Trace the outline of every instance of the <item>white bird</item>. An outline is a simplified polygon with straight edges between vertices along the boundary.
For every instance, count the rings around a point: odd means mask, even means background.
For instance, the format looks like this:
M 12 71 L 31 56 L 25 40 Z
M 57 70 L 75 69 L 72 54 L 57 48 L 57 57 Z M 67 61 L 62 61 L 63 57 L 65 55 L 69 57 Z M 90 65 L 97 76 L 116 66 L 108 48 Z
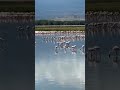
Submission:
M 85 53 L 85 45 L 82 45 L 83 46 L 79 49 L 84 53 Z
M 72 53 L 75 54 L 77 53 L 77 49 L 76 45 L 73 45 L 71 48 Z
M 58 52 L 58 46 L 55 46 L 55 54 L 59 53 Z
M 65 44 L 65 48 L 69 48 L 70 46 L 70 41 L 67 41 Z

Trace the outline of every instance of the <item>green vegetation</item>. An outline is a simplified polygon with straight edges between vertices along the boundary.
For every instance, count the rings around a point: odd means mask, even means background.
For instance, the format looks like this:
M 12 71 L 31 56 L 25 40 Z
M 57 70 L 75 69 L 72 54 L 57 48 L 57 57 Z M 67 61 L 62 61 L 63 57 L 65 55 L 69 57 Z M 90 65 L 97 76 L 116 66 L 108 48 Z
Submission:
M 35 24 L 38 25 L 85 25 L 85 21 L 61 21 L 47 20 L 36 20 Z
M 34 1 L 0 1 L 0 11 L 3 12 L 34 12 L 35 11 L 34 8 L 35 6 Z
M 83 26 L 37 26 L 39 27 L 35 27 L 35 31 L 85 31 L 85 27 Z

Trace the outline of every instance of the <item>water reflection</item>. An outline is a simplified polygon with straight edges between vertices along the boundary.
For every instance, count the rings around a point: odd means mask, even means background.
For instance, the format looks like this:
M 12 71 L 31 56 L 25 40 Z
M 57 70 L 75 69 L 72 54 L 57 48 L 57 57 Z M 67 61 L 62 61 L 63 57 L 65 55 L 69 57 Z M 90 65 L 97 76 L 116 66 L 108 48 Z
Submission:
M 36 59 L 35 66 L 35 81 L 36 85 L 35 86 L 36 90 L 84 90 L 85 88 L 85 56 L 83 52 L 82 53 L 82 48 L 84 44 L 84 40 L 79 40 L 69 41 L 71 42 L 69 46 L 70 48 L 66 48 L 66 53 L 65 53 L 63 48 L 59 48 L 58 51 L 60 53 L 55 54 L 55 48 L 58 44 L 55 40 L 54 44 L 53 42 L 43 42 L 43 36 L 38 36 L 37 34 L 36 38 L 36 42 L 35 55 Z M 77 52 L 76 54 L 72 54 L 71 47 L 75 45 L 76 45 L 77 49 L 76 48 Z M 56 35 L 58 36 L 52 35 L 52 37 L 56 37 L 63 36 L 65 35 Z M 66 42 L 69 42 L 65 40 L 63 40 Z M 48 34 L 47 37 L 49 38 Z M 67 46 L 67 44 L 64 45 Z M 70 37 L 69 34 L 68 36 Z M 51 38 L 51 35 L 50 36 Z
M 86 90 L 113 90 L 114 88 L 117 90 L 119 90 L 120 86 L 119 84 L 120 82 L 119 75 L 120 77 L 120 63 L 119 65 L 120 57 L 120 48 L 119 50 L 120 44 L 120 39 L 119 41 L 120 35 L 120 28 L 119 30 L 120 22 L 119 24 L 120 17 L 119 12 L 101 11 L 87 11 L 86 14 L 86 36 L 85 34 L 86 40 L 86 61 L 85 65 L 86 77 Z M 99 47 L 99 50 L 95 48 L 96 46 Z

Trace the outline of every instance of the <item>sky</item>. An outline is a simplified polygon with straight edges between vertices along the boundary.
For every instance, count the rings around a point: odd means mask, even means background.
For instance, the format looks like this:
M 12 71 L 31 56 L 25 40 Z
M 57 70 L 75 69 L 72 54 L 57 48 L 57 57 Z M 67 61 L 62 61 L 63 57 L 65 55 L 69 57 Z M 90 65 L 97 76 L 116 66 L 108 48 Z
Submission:
M 85 8 L 85 0 L 35 0 L 35 13 L 36 19 L 49 19 L 57 17 L 61 17 L 66 16 L 76 15 L 80 16 L 84 18 L 85 14 L 84 16 Z

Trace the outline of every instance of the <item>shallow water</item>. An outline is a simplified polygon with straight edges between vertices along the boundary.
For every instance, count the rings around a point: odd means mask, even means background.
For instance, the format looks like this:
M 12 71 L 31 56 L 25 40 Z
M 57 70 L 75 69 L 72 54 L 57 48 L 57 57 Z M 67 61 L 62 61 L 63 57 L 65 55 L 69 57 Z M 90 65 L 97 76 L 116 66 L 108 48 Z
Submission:
M 38 90 L 84 90 L 85 88 L 85 59 L 84 54 L 80 49 L 84 43 L 84 41 L 82 40 L 75 41 L 71 41 L 70 45 L 76 45 L 77 47 L 77 51 L 76 55 L 75 53 L 73 54 L 69 48 L 66 49 L 66 53 L 63 48 L 58 49 L 58 53 L 56 54 L 54 49 L 57 44 L 56 42 L 46 42 L 43 40 L 43 36 L 36 36 L 35 41 L 36 41 L 35 56 L 35 89 Z M 50 37 L 49 35 L 48 37 Z
M 85 79 L 86 86 L 86 90 L 111 90 L 116 89 L 114 90 L 119 90 L 120 86 L 119 84 L 120 82 L 119 75 L 120 77 L 120 52 L 119 55 L 118 63 L 113 62 L 112 59 L 109 58 L 109 51 L 111 51 L 113 47 L 117 45 L 118 46 L 120 47 L 120 39 L 119 41 L 120 36 L 116 35 L 112 36 L 108 33 L 104 33 L 106 34 L 104 35 L 99 34 L 94 36 L 90 36 L 86 35 L 86 52 L 88 48 L 96 46 L 99 46 L 101 50 L 101 61 L 98 63 L 93 63 L 93 62 L 91 63 L 86 60 L 85 67 L 85 73 L 86 81 Z
M 3 83 L 0 86 L 0 90 L 4 89 L 9 90 L 7 89 L 14 90 L 32 90 L 34 87 L 34 62 L 35 64 L 34 55 L 34 49 L 35 51 L 34 44 L 34 36 L 33 38 L 29 40 L 23 39 L 17 39 L 17 31 L 16 27 L 21 26 L 26 27 L 28 25 L 32 27 L 34 26 L 33 23 L 0 23 L 0 38 L 3 38 L 5 42 L 0 42 L 1 45 L 2 43 L 2 48 L 0 44 L 0 73 L 1 71 L 0 83 Z

